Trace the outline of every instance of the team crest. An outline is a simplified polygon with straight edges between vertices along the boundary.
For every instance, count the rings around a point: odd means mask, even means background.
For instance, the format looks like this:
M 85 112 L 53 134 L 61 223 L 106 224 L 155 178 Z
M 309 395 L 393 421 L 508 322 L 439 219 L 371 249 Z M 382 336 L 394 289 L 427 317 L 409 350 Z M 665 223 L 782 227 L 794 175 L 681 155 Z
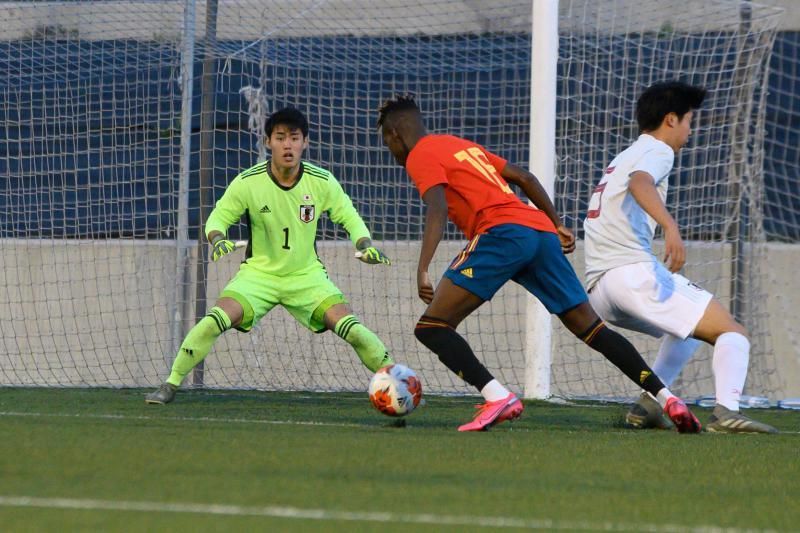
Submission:
M 314 220 L 315 216 L 315 205 L 300 205 L 299 216 L 300 220 L 305 223 L 309 223 Z

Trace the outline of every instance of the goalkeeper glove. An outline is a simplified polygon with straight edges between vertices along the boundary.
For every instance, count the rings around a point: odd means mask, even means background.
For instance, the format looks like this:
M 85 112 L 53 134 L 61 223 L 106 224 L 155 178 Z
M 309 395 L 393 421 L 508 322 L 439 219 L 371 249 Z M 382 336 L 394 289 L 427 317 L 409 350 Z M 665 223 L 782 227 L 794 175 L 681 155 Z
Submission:
M 217 235 L 211 242 L 212 248 L 213 246 L 212 260 L 216 261 L 225 255 L 231 252 L 235 249 L 235 245 L 232 241 L 228 240 L 222 235 Z
M 383 264 L 390 265 L 391 263 L 390 259 L 381 251 L 375 247 L 370 245 L 361 249 L 355 253 L 355 257 L 367 264 Z

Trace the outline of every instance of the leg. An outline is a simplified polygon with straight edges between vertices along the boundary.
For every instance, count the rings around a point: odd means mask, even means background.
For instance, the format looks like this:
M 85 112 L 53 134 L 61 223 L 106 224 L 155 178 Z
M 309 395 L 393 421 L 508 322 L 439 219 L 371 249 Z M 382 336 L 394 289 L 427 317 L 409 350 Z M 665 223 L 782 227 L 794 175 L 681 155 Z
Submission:
M 666 386 L 671 386 L 689 359 L 693 356 L 700 344 L 698 340 L 692 338 L 682 339 L 670 334 L 665 334 L 661 343 L 658 354 L 652 368 L 655 373 L 660 377 Z
M 698 433 L 701 428 L 699 421 L 689 410 L 685 403 L 670 392 L 648 366 L 631 343 L 621 335 L 607 328 L 599 317 L 595 319 L 592 326 L 580 333 L 578 328 L 587 322 L 589 316 L 596 315 L 587 301 L 577 308 L 558 316 L 566 326 L 590 347 L 600 352 L 632 380 L 656 398 L 680 433 Z
M 524 409 L 523 404 L 508 389 L 498 382 L 478 359 L 465 339 L 455 331 L 455 327 L 483 303 L 483 299 L 453 283 L 450 279 L 444 276 L 436 289 L 433 299 L 415 327 L 415 337 L 437 355 L 441 362 L 454 373 L 477 389 L 486 400 L 485 404 L 480 405 L 477 413 L 472 421 L 458 427 L 459 431 L 482 431 L 501 422 L 518 418 Z
M 635 383 L 657 398 L 662 405 L 672 396 L 656 374 L 652 371 L 632 344 L 621 335 L 607 328 L 587 301 L 558 315 L 563 324 L 575 335 L 592 348 L 601 353 Z
M 186 375 L 200 362 L 206 357 L 217 338 L 225 331 L 240 324 L 243 314 L 243 308 L 237 301 L 231 298 L 224 297 L 219 299 L 216 306 L 211 309 L 208 314 L 191 329 L 184 340 L 172 366 L 172 370 L 167 382 L 178 388 Z
M 653 371 L 660 377 L 667 387 L 671 385 L 687 362 L 695 352 L 700 343 L 698 340 L 692 338 L 682 339 L 670 334 L 665 334 L 660 346 L 658 355 L 652 367 Z M 647 392 L 643 392 L 626 414 L 626 422 L 634 428 L 643 429 L 673 429 L 673 424 L 664 415 L 661 407 Z
M 488 383 L 494 379 L 485 367 L 477 358 L 466 340 L 455 331 L 456 327 L 471 313 L 484 302 L 481 298 L 467 290 L 455 285 L 448 277 L 443 277 L 436 289 L 433 299 L 415 327 L 415 335 L 419 341 L 435 353 L 446 367 L 480 391 Z
M 563 254 L 558 238 L 552 234 L 539 234 L 540 245 L 538 253 L 534 261 L 518 274 L 514 279 L 540 300 L 550 313 L 556 314 L 568 329 L 592 348 L 600 352 L 634 382 L 655 396 L 663 388 L 663 384 L 647 365 L 635 348 L 622 336 L 608 329 L 589 303 L 587 295 L 574 270 Z
M 716 405 L 706 427 L 710 432 L 727 433 L 778 433 L 777 429 L 769 425 L 753 420 L 739 412 L 739 403 L 747 374 L 750 346 L 746 331 L 716 299 L 712 299 L 693 333 L 694 337 L 714 345 L 712 364 L 715 379 Z
M 487 400 L 493 401 L 509 394 L 506 388 L 499 384 L 477 358 L 465 339 L 455 331 L 459 324 L 485 301 L 489 300 L 503 285 L 530 262 L 538 245 L 539 231 L 512 225 L 502 225 L 491 228 L 485 233 L 474 237 L 452 263 L 436 288 L 433 299 L 415 327 L 415 336 L 427 347 L 436 354 L 445 366 L 485 395 Z
M 373 372 L 393 362 L 385 346 L 373 332 L 361 324 L 345 303 L 339 303 L 332 306 L 325 311 L 323 317 L 325 326 L 351 345 L 354 349 L 364 365 Z
M 658 325 L 657 314 L 638 311 L 634 303 L 640 296 L 640 289 L 644 280 L 648 279 L 648 272 L 642 273 L 635 264 L 611 270 L 596 283 L 589 294 L 590 305 L 605 322 L 621 327 L 664 339 L 652 370 L 669 387 L 700 342 L 693 339 L 684 340 L 668 333 L 664 335 L 663 329 Z M 639 429 L 674 429 L 674 425 L 665 415 L 661 406 L 650 393 L 644 391 L 626 413 L 625 420 L 629 426 Z
M 158 404 L 163 404 L 171 402 L 186 375 L 206 357 L 218 337 L 225 331 L 240 324 L 244 313 L 241 304 L 232 298 L 221 297 L 207 315 L 200 320 L 189 332 L 182 343 L 173 363 L 170 375 L 164 384 L 156 391 L 147 395 L 145 399 L 147 403 Z
M 437 355 L 442 363 L 454 373 L 476 388 L 486 400 L 472 422 L 459 427 L 459 431 L 482 430 L 500 422 L 521 416 L 523 405 L 507 388 L 497 381 L 478 359 L 465 339 L 456 332 L 455 328 L 484 302 L 488 300 L 508 281 L 533 260 L 540 240 L 540 231 L 510 224 L 491 227 L 487 233 L 474 237 L 463 251 L 451 264 L 435 291 L 431 302 L 415 327 L 415 337 Z
M 165 383 L 155 392 L 146 396 L 146 403 L 167 403 L 173 400 L 176 391 L 187 374 L 201 361 L 206 357 L 218 337 L 225 331 L 233 327 L 246 332 L 279 301 L 274 289 L 280 286 L 279 280 L 263 275 L 244 264 L 234 278 L 229 282 L 221 293 L 215 305 L 187 334 L 174 360 L 170 375 Z
M 329 329 L 351 345 L 364 365 L 373 372 L 393 362 L 381 340 L 371 331 L 360 323 L 352 313 L 346 299 L 340 290 L 329 278 L 324 269 L 322 267 L 300 276 L 294 276 L 281 293 L 281 303 L 290 314 L 301 324 L 315 333 L 321 333 Z
M 170 376 L 166 381 L 178 388 L 187 374 L 206 357 L 217 338 L 225 331 L 240 324 L 243 314 L 243 309 L 240 303 L 231 298 L 222 297 L 206 316 L 197 323 L 189 332 L 183 342 L 173 363 Z
M 753 420 L 739 413 L 739 402 L 747 374 L 750 346 L 746 331 L 716 299 L 712 299 L 695 329 L 693 336 L 714 345 L 712 365 L 715 378 L 716 406 L 708 424 L 709 431 L 731 433 L 778 433 L 774 427 Z
M 716 299 L 712 299 L 694 331 L 693 336 L 714 346 L 712 365 L 715 377 L 715 387 L 717 399 L 717 404 L 733 411 L 739 411 L 739 401 L 746 378 L 749 359 L 750 344 L 746 336 L 746 331 Z

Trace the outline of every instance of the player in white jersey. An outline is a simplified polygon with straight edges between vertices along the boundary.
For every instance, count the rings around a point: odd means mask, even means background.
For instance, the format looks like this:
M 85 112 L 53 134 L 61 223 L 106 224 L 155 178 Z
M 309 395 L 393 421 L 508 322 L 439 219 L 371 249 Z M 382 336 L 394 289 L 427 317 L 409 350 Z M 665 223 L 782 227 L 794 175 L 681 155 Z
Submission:
M 690 137 L 693 110 L 699 108 L 705 97 L 705 89 L 680 82 L 662 82 L 649 87 L 637 100 L 636 115 L 641 134 L 633 144 L 612 160 L 592 195 L 584 222 L 587 289 L 591 305 L 606 322 L 663 339 L 653 370 L 669 387 L 703 340 L 714 346 L 712 366 L 715 378 L 716 406 L 705 428 L 710 431 L 732 433 L 775 433 L 777 429 L 746 417 L 739 412 L 739 401 L 746 377 L 750 346 L 746 331 L 713 296 L 678 273 L 685 262 L 686 254 L 678 225 L 666 208 L 668 180 L 675 156 Z M 625 418 L 634 427 L 665 427 L 669 424 L 652 398 L 643 392 Z M 664 229 L 665 249 L 663 262 L 653 253 L 652 244 L 656 224 Z

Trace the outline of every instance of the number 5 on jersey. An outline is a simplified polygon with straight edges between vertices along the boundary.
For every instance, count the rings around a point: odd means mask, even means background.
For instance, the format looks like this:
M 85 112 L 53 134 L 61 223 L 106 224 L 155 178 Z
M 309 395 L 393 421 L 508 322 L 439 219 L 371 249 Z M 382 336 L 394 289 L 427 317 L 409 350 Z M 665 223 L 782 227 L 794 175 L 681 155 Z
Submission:
M 602 195 L 607 183 L 604 182 L 597 185 L 593 191 L 592 195 L 590 199 L 588 208 L 587 213 L 587 218 L 597 218 L 600 216 L 602 205 Z

